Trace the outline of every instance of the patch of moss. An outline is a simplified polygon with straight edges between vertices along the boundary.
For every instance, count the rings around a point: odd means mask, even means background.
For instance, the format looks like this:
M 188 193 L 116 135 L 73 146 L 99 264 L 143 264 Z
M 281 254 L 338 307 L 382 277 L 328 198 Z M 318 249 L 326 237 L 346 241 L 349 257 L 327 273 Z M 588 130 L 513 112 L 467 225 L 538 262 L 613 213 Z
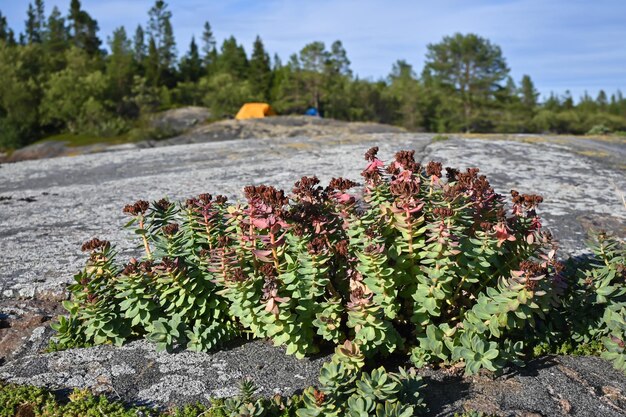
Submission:
M 437 142 L 446 141 L 450 139 L 450 138 L 448 135 L 438 134 L 432 138 L 432 142 Z
M 584 156 L 601 158 L 605 158 L 609 156 L 610 155 L 606 152 L 597 150 L 585 150 L 581 151 L 577 151 L 577 153 Z
M 163 411 L 152 408 L 128 406 L 118 401 L 111 401 L 104 395 L 96 396 L 87 390 L 76 389 L 65 399 L 58 398 L 48 390 L 39 387 L 4 384 L 0 386 L 0 417 L 37 417 L 41 416 L 52 417 L 135 417 L 139 416 L 150 417 L 227 417 L 244 415 L 238 410 L 232 409 L 232 401 L 214 400 L 210 406 L 198 405 L 190 405 L 180 408 L 175 408 Z M 270 400 L 259 400 L 265 417 L 296 417 L 296 411 L 301 405 L 300 396 L 287 399 L 276 397 Z
M 588 343 L 582 343 L 578 344 L 568 340 L 559 345 L 552 345 L 545 343 L 535 346 L 533 350 L 533 356 L 538 357 L 551 354 L 556 355 L 589 356 L 599 356 L 605 349 L 603 343 L 600 341 L 595 340 Z
M 63 142 L 69 147 L 76 147 L 93 145 L 98 144 L 105 144 L 110 145 L 128 143 L 132 141 L 128 134 L 110 137 L 103 137 L 87 134 L 82 134 L 63 133 L 55 135 L 40 140 L 35 143 L 42 143 L 54 141 Z

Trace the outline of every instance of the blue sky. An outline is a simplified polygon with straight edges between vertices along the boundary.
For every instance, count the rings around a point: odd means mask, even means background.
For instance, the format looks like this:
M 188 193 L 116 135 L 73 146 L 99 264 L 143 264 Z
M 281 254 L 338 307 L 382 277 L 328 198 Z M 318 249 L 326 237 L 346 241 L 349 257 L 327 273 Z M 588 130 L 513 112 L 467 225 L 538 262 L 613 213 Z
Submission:
M 352 64 L 352 69 L 359 77 L 377 79 L 388 74 L 395 59 L 406 59 L 419 72 L 423 65 L 427 44 L 440 41 L 443 36 L 458 32 L 479 34 L 501 47 L 516 81 L 524 74 L 530 74 L 544 97 L 552 91 L 562 95 L 568 88 L 576 99 L 586 90 L 594 97 L 601 88 L 610 93 L 620 89 L 626 94 L 626 0 L 443 0 L 433 1 L 411 0 L 255 0 L 169 0 L 179 53 L 185 53 L 192 35 L 201 36 L 203 21 L 209 20 L 219 43 L 232 34 L 250 51 L 252 42 L 257 34 L 261 36 L 269 52 L 279 54 L 283 61 L 310 41 L 321 40 L 329 44 L 336 39 L 342 40 Z M 104 40 L 116 26 L 124 25 L 131 33 L 138 24 L 144 25 L 153 0 L 82 0 L 83 6 L 100 24 L 100 35 Z M 0 9 L 16 32 L 23 29 L 28 0 L 0 0 Z M 70 0 L 45 0 L 47 13 L 56 5 L 66 14 Z

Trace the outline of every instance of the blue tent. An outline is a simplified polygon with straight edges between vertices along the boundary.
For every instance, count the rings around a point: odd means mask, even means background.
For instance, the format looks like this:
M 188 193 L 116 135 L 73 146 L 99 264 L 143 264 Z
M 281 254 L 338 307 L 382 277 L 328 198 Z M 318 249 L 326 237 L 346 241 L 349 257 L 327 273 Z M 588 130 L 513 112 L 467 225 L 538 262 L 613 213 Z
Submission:
M 310 116 L 319 117 L 320 115 L 318 111 L 315 107 L 309 107 L 304 114 L 308 116 Z

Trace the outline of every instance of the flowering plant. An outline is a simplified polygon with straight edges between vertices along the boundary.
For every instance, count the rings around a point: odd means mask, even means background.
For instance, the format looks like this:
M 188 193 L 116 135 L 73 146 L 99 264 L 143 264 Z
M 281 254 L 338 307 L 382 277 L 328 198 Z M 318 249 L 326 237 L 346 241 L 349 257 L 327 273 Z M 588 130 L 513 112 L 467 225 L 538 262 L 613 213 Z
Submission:
M 367 152 L 362 193 L 354 192 L 356 182 L 336 177 L 324 188 L 316 177 L 302 177 L 289 194 L 268 185 L 245 187 L 245 203 L 228 204 L 226 197 L 204 194 L 181 203 L 139 201 L 123 210 L 133 218 L 127 225 L 140 236 L 145 255 L 118 267 L 111 244 L 95 240 L 83 248 L 91 253 L 87 265 L 70 288 L 74 297 L 64 305 L 71 314 L 56 325 L 60 346 L 121 342 L 131 337 L 147 337 L 163 350 L 182 343 L 194 350 L 209 350 L 244 334 L 271 339 L 299 357 L 351 341 L 365 358 L 407 351 L 414 364 L 461 362 L 469 374 L 484 368 L 496 370 L 508 362 L 515 362 L 549 330 L 548 317 L 565 288 L 561 264 L 556 261 L 554 244 L 549 233 L 544 231 L 536 211 L 542 197 L 511 192 L 512 200 L 508 215 L 503 197 L 496 193 L 476 167 L 463 172 L 432 162 L 423 167 L 415 161 L 413 151 L 399 151 L 391 162 L 384 164 L 374 147 Z

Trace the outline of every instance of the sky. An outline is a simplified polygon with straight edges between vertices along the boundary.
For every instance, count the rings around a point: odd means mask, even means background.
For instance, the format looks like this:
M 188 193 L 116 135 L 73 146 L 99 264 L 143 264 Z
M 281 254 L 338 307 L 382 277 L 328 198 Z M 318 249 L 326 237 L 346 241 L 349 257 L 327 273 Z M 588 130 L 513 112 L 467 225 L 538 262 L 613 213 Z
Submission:
M 378 79 L 387 77 L 395 60 L 403 59 L 412 64 L 418 75 L 422 68 L 428 44 L 439 42 L 444 36 L 456 33 L 476 33 L 501 47 L 516 83 L 525 74 L 529 74 L 544 98 L 552 92 L 560 95 L 569 90 L 575 99 L 586 92 L 595 97 L 601 88 L 609 94 L 619 89 L 626 93 L 626 0 L 313 0 L 168 0 L 179 53 L 186 52 L 192 36 L 201 37 L 204 22 L 209 20 L 219 45 L 226 36 L 234 35 L 249 53 L 256 34 L 260 35 L 270 55 L 278 53 L 283 62 L 309 42 L 321 40 L 329 46 L 336 39 L 341 40 L 348 54 L 353 72 L 361 78 Z M 116 27 L 124 25 L 131 35 L 138 24 L 146 25 L 148 11 L 155 0 L 82 0 L 83 7 L 99 22 L 101 39 L 105 40 Z M 17 33 L 23 30 L 28 0 L 0 0 L 0 10 Z M 45 0 L 47 15 L 55 5 L 66 15 L 71 0 Z

